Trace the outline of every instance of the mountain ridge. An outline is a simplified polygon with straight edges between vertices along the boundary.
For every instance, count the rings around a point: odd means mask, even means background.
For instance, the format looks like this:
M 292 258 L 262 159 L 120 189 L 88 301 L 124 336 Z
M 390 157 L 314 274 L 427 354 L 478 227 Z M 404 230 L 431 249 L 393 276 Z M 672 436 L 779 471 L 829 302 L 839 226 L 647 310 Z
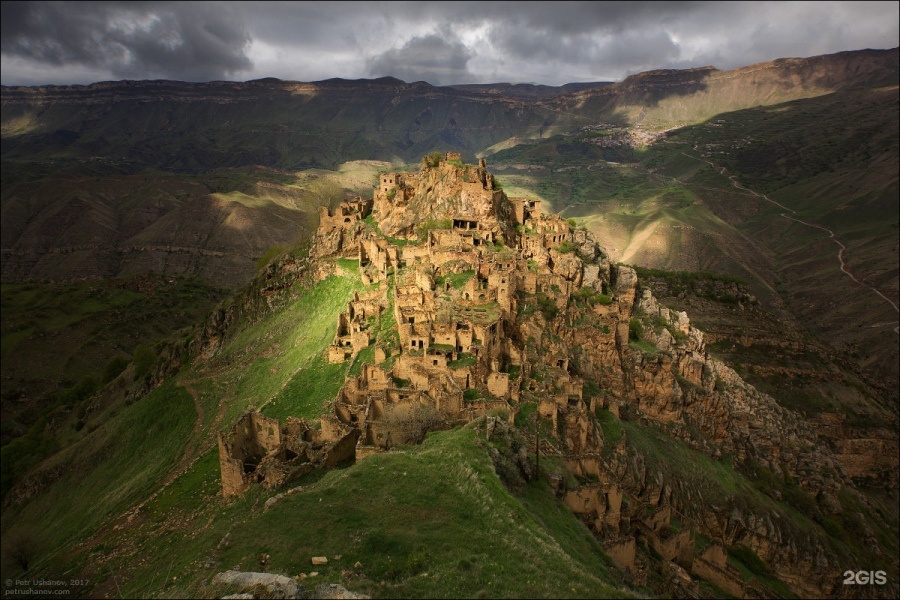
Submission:
M 265 569 L 307 579 L 310 556 L 330 556 L 319 576 L 371 595 L 496 595 L 495 583 L 514 595 L 838 596 L 849 592 L 838 576 L 849 564 L 885 569 L 896 582 L 897 479 L 896 339 L 879 311 L 875 331 L 853 313 L 870 302 L 837 267 L 835 239 L 847 245 L 847 268 L 891 296 L 896 292 L 896 122 L 897 49 L 769 62 L 733 70 L 657 70 L 611 84 L 559 94 L 535 85 L 438 86 L 389 78 L 314 82 L 101 82 L 95 90 L 2 91 L 2 193 L 3 351 L 25 354 L 14 373 L 4 358 L 4 483 L 3 576 L 63 574 L 97 580 L 94 595 L 225 595 L 209 584 L 216 571 Z M 217 435 L 232 454 L 249 409 L 275 429 L 290 416 L 282 435 L 302 432 L 280 457 L 236 456 L 227 499 Z M 319 463 L 327 436 L 364 443 L 351 467 L 290 473 L 298 456 Z M 147 333 L 102 352 L 96 329 L 106 310 L 122 320 L 138 314 Z M 377 395 L 414 396 L 469 424 L 448 432 L 428 412 L 380 411 Z M 80 336 L 65 348 L 96 364 L 71 364 L 64 377 L 47 371 L 57 339 Z M 510 574 L 537 556 L 572 576 L 572 589 L 531 570 L 523 582 Z M 194 282 L 216 277 L 234 293 L 194 330 L 176 329 L 225 293 Z M 40 398 L 31 398 L 21 376 L 30 356 L 44 368 Z M 399 491 L 417 518 L 405 524 L 390 492 L 367 504 L 368 486 Z M 610 239 L 637 268 L 621 265 L 593 241 Z M 444 480 L 433 476 L 438 457 L 464 461 Z M 523 521 L 512 536 L 490 518 L 498 505 L 504 522 Z M 475 155 L 503 158 L 505 169 L 493 175 Z M 85 279 L 68 287 L 33 280 Z M 204 295 L 189 312 L 182 294 Z M 541 200 L 561 215 L 538 217 Z M 92 279 L 125 276 L 107 289 Z M 479 551 L 460 550 L 477 538 Z M 426 528 L 451 534 L 437 540 Z
M 383 541 L 378 524 L 395 521 L 365 511 L 364 485 L 387 467 L 396 478 L 416 477 L 415 483 L 397 483 L 392 490 L 414 489 L 427 500 L 403 500 L 426 515 L 445 512 L 437 482 L 424 480 L 420 460 L 431 470 L 435 448 L 456 439 L 452 472 L 485 463 L 468 485 L 500 506 L 516 506 L 534 493 L 567 508 L 603 541 L 590 546 L 622 570 L 596 565 L 595 576 L 660 594 L 837 596 L 843 588 L 836 574 L 849 559 L 891 568 L 869 550 L 897 551 L 884 540 L 890 526 L 873 515 L 881 504 L 856 489 L 867 479 L 896 489 L 896 436 L 883 438 L 844 428 L 838 417 L 809 421 L 746 384 L 736 372 L 708 355 L 703 335 L 683 312 L 665 309 L 629 267 L 612 265 L 588 233 L 524 199 L 508 198 L 483 164 L 468 165 L 451 155 L 426 157 L 418 173 L 384 173 L 371 200 L 354 199 L 323 211 L 310 253 L 275 258 L 236 298 L 218 308 L 193 337 L 158 351 L 159 359 L 142 377 L 129 367 L 93 400 L 80 440 L 25 478 L 6 498 L 10 533 L 21 534 L 45 495 L 80 488 L 65 465 L 123 465 L 123 477 L 134 478 L 122 446 L 107 443 L 90 453 L 94 440 L 129 432 L 104 425 L 105 411 L 152 415 L 160 402 L 182 439 L 157 450 L 152 444 L 140 451 L 156 460 L 158 477 L 117 505 L 104 498 L 108 518 L 92 517 L 88 541 L 72 553 L 95 552 L 94 561 L 68 563 L 53 555 L 40 559 L 98 579 L 96 591 L 112 585 L 102 569 L 115 566 L 125 590 L 169 590 L 170 582 L 154 584 L 161 546 L 171 549 L 182 596 L 206 593 L 216 570 L 263 561 L 277 573 L 306 573 L 310 544 L 328 545 L 328 556 L 361 557 L 357 572 L 336 566 L 321 567 L 329 581 L 370 592 L 457 593 L 468 563 L 447 562 L 413 542 Z M 335 516 L 315 510 L 318 523 L 349 519 L 362 531 L 330 542 L 309 541 L 308 513 L 325 501 L 341 508 Z M 322 462 L 331 468 L 355 448 L 355 465 L 317 475 L 308 469 L 331 438 Z M 452 418 L 445 425 L 398 410 L 412 401 L 411 408 L 436 406 Z M 580 593 L 598 589 L 579 574 L 584 558 L 571 563 Z M 265 440 L 240 434 L 248 422 L 282 441 Z M 455 530 L 474 518 L 471 506 L 462 518 L 437 521 Z M 470 425 L 449 431 L 459 408 Z M 423 568 L 445 574 L 440 582 L 421 577 Z M 495 533 L 499 541 L 517 535 L 514 527 Z M 121 406 L 116 399 L 126 389 L 134 404 Z M 389 568 L 376 557 L 386 554 L 400 562 Z M 875 408 L 882 425 L 897 417 Z M 531 461 L 534 437 L 540 439 L 538 460 Z M 824 444 L 817 435 L 826 427 L 834 437 Z M 192 530 L 181 542 L 168 533 Z M 503 497 L 486 491 L 507 484 Z M 413 520 L 411 539 L 423 539 Z M 849 542 L 845 530 L 867 541 Z M 218 462 L 212 440 L 220 434 Z M 498 557 L 477 558 L 492 566 Z M 424 447 L 415 444 L 430 429 Z

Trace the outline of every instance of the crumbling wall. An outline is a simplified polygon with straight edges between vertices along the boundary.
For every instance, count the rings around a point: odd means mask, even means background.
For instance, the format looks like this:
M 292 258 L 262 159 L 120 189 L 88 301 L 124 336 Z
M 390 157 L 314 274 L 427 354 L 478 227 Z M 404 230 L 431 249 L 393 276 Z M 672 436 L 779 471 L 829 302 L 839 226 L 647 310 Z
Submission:
M 260 480 L 259 466 L 267 456 L 281 452 L 281 427 L 278 421 L 251 411 L 243 415 L 234 426 L 228 436 L 220 433 L 218 437 L 220 468 L 222 478 L 223 494 L 227 497 L 243 493 L 252 482 Z
M 717 543 L 713 543 L 702 553 L 693 560 L 690 571 L 693 575 L 708 580 L 729 594 L 739 598 L 744 596 L 744 585 L 739 571 L 727 563 L 727 552 L 724 547 Z

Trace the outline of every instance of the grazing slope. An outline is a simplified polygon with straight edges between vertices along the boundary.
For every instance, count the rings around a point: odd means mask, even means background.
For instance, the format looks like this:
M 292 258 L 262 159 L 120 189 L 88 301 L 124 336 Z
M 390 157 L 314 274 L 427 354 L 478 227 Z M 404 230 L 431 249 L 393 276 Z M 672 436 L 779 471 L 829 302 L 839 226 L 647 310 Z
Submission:
M 324 216 L 308 258 L 291 252 L 271 263 L 230 302 L 215 311 L 190 341 L 172 345 L 142 376 L 130 367 L 93 397 L 82 429 L 63 419 L 49 426 L 64 436 L 66 446 L 18 481 L 5 498 L 3 578 L 58 577 L 91 579 L 85 594 L 218 596 L 234 590 L 212 583 L 219 571 L 265 569 L 306 580 L 333 582 L 377 596 L 627 596 L 633 593 L 820 597 L 838 592 L 844 564 L 868 564 L 896 579 L 897 521 L 891 507 L 897 487 L 896 414 L 863 394 L 857 400 L 868 416 L 895 429 L 841 421 L 841 415 L 792 412 L 760 392 L 705 350 L 705 337 L 683 314 L 660 306 L 650 288 L 681 285 L 714 302 L 751 301 L 737 282 L 715 277 L 649 273 L 646 285 L 627 267 L 610 265 L 590 237 L 554 215 L 540 215 L 535 204 L 507 198 L 482 166 L 429 156 L 419 174 L 386 174 L 372 201 L 348 201 Z M 355 464 L 331 470 L 314 469 L 289 482 L 279 479 L 275 453 L 269 459 L 264 485 L 252 478 L 245 490 L 223 496 L 214 439 L 230 432 L 248 408 L 274 419 L 305 418 L 312 440 L 340 428 L 380 426 L 392 431 L 399 448 L 377 437 L 359 439 Z M 400 437 L 408 422 L 381 418 L 414 395 L 453 418 L 430 422 L 423 444 Z M 461 349 L 434 338 L 444 319 L 470 326 L 479 339 L 459 334 Z M 358 315 L 371 295 L 389 304 L 379 317 L 348 320 L 347 305 Z M 346 361 L 342 347 L 353 324 L 363 327 Z M 355 421 L 347 411 L 360 391 L 368 409 Z M 133 402 L 122 402 L 128 389 L 156 388 Z M 386 388 L 370 387 L 379 370 L 390 373 Z M 440 373 L 469 374 L 455 389 Z M 488 210 L 478 222 L 458 210 Z M 312 567 L 312 556 L 327 556 L 328 564 Z M 534 438 L 540 439 L 539 464 L 534 461 Z
M 556 87 L 503 85 L 438 87 L 395 80 L 243 83 L 113 82 L 87 86 L 2 89 L 2 105 L 3 451 L 2 579 L 88 578 L 90 596 L 211 596 L 235 591 L 210 584 L 215 573 L 234 567 L 305 575 L 311 555 L 329 555 L 317 578 L 378 596 L 803 595 L 837 594 L 847 565 L 897 572 L 897 49 L 784 60 L 722 72 L 711 68 L 638 74 L 621 83 Z M 543 287 L 513 298 L 504 332 L 518 359 L 492 362 L 467 351 L 447 359 L 454 369 L 495 377 L 461 393 L 470 425 L 428 433 L 424 441 L 332 471 L 314 471 L 273 491 L 252 484 L 245 495 L 223 499 L 215 444 L 251 408 L 272 419 L 304 418 L 314 432 L 337 416 L 332 402 L 364 374 L 396 367 L 401 336 L 392 298 L 411 271 L 376 272 L 358 259 L 362 239 L 369 262 L 416 254 L 430 236 L 457 225 L 446 210 L 465 206 L 456 184 L 476 184 L 474 155 L 492 155 L 494 191 L 541 201 L 575 223 L 556 220 L 560 236 L 522 266 L 528 273 L 559 270 Z M 366 219 L 316 240 L 313 260 L 304 251 L 320 223 L 320 210 L 367 191 L 387 170 L 439 147 L 462 152 L 451 161 L 428 158 L 444 179 L 425 169 L 406 213 Z M 376 342 L 361 349 L 338 327 L 356 294 L 386 301 L 379 319 L 358 323 Z M 462 262 L 433 278 L 451 300 L 478 292 L 480 267 Z M 522 221 L 477 251 L 503 254 L 536 231 Z M 504 310 L 494 300 L 460 312 L 481 322 L 499 318 Z M 191 333 L 183 329 L 224 295 L 221 286 L 237 291 Z M 402 391 L 420 385 L 413 369 L 390 379 Z M 495 397 L 502 376 L 520 392 L 519 399 Z M 534 480 L 534 436 L 541 437 L 540 477 Z M 389 183 L 380 193 L 386 214 L 395 199 Z M 587 266 L 597 268 L 595 285 L 583 285 Z M 124 337 L 110 323 L 135 324 Z M 677 313 L 686 309 L 705 336 Z M 895 584 L 873 593 L 896 596 Z

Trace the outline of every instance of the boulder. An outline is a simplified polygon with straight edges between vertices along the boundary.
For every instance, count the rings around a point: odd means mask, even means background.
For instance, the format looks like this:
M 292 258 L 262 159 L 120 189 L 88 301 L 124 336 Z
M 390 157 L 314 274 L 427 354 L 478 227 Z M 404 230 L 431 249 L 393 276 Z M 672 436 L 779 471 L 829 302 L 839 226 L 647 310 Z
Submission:
M 238 594 L 252 594 L 254 590 L 262 589 L 268 598 L 295 599 L 308 598 L 307 591 L 287 576 L 267 573 L 253 572 L 243 572 L 230 570 L 214 575 L 212 583 L 216 585 L 230 586 L 235 589 Z

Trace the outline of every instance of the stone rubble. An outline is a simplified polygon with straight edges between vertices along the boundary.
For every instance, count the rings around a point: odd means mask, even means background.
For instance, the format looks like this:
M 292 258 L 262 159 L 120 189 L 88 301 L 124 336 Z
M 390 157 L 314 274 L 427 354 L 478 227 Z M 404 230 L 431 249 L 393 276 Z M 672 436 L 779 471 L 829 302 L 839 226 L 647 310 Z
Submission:
M 328 362 L 354 361 L 371 346 L 375 364 L 363 364 L 358 375 L 349 376 L 316 431 L 300 418 L 285 423 L 249 412 L 219 442 L 224 495 L 242 494 L 254 481 L 277 487 L 306 472 L 420 441 L 427 431 L 506 414 L 511 425 L 522 406 L 535 406 L 537 417 L 548 423 L 553 437 L 541 441 L 541 455 L 555 455 L 573 475 L 588 483 L 559 491 L 565 504 L 601 538 L 611 559 L 640 583 L 647 570 L 636 558 L 636 540 L 652 548 L 669 566 L 671 585 L 688 595 L 696 588 L 691 575 L 703 577 L 738 597 L 753 592 L 726 561 L 727 549 L 739 544 L 753 550 L 781 580 L 806 597 L 834 593 L 836 560 L 814 539 L 799 539 L 770 515 L 704 505 L 699 490 L 689 490 L 646 466 L 640 453 L 629 450 L 626 437 L 608 442 L 596 417 L 601 409 L 659 429 L 716 459 L 728 453 L 736 466 L 759 465 L 790 477 L 812 495 L 832 500 L 868 463 L 840 459 L 819 441 L 815 427 L 743 381 L 736 372 L 707 354 L 703 333 L 691 325 L 689 315 L 660 306 L 649 289 L 642 289 L 633 268 L 613 265 L 589 233 L 542 209 L 540 201 L 509 197 L 497 187 L 482 158 L 478 166 L 461 164 L 459 155 L 448 154 L 437 161 L 424 160 L 420 172 L 383 174 L 371 200 L 347 200 L 333 211 L 324 208 L 310 255 L 310 270 L 322 278 L 334 272 L 334 258 L 358 260 L 359 275 L 370 290 L 355 295 L 339 318 L 333 342 L 326 352 Z M 715 543 L 696 553 L 692 533 L 702 533 Z M 896 451 L 888 469 L 897 470 Z M 683 527 L 671 532 L 676 516 Z

